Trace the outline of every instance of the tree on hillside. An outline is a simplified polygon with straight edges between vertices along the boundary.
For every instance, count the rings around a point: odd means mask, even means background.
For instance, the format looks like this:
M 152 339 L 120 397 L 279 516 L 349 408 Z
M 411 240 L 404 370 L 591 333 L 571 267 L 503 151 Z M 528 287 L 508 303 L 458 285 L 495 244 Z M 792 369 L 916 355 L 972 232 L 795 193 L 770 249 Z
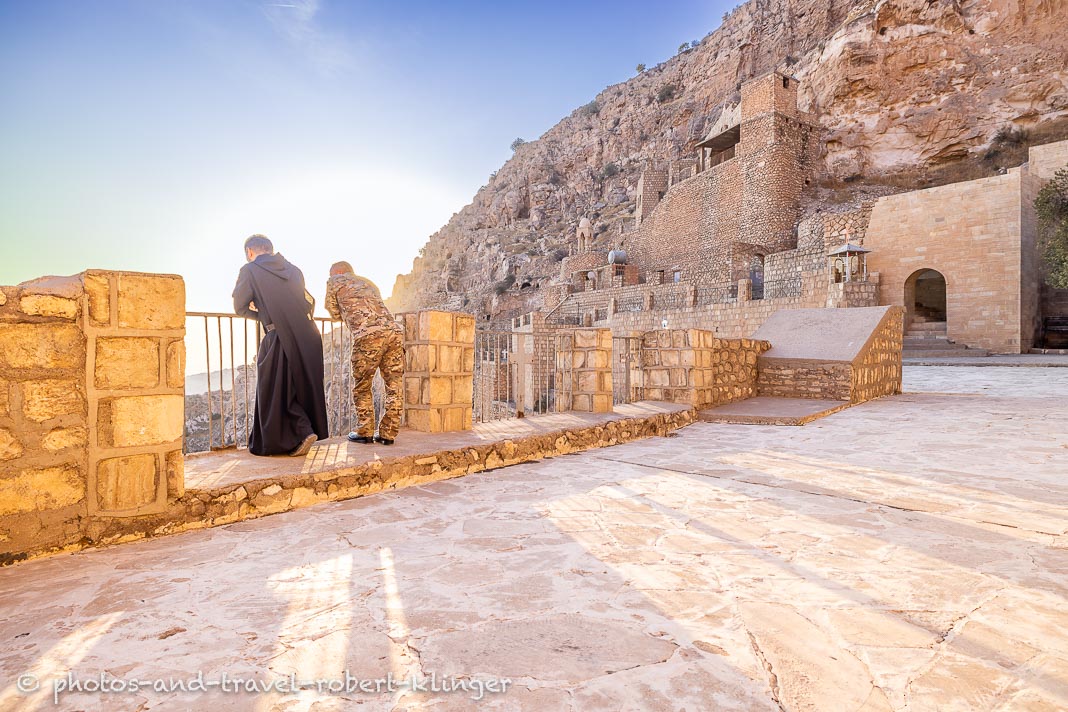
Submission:
M 640 74 L 645 72 L 647 66 L 643 63 L 639 63 L 636 67 L 636 72 Z
M 517 150 L 521 146 L 527 142 L 522 138 L 518 136 L 510 145 L 510 147 L 513 152 Z
M 1048 269 L 1046 281 L 1049 286 L 1060 289 L 1068 289 L 1068 165 L 1055 174 L 1052 180 L 1043 187 L 1034 203 L 1039 223 L 1039 241 L 1043 259 Z
M 683 42 L 678 48 L 678 49 L 677 53 L 680 54 L 684 52 L 689 48 L 689 44 L 687 42 Z

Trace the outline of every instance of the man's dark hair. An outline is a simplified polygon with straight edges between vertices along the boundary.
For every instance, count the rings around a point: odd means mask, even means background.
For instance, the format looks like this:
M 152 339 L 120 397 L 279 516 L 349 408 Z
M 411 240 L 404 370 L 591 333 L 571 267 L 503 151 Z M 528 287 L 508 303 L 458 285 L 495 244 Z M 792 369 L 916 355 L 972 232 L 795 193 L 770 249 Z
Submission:
M 245 249 L 250 250 L 255 254 L 273 254 L 274 250 L 272 242 L 265 235 L 259 234 L 255 234 L 246 239 L 244 246 Z
M 333 264 L 330 269 L 330 274 L 350 274 L 354 273 L 354 270 L 350 263 L 346 261 L 340 261 Z

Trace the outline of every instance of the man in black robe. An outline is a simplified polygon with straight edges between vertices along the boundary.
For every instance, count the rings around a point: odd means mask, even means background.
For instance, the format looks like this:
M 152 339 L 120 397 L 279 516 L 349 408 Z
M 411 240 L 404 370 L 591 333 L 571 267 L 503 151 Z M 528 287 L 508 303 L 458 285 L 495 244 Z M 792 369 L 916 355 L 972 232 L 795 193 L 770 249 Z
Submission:
M 258 320 L 266 332 L 257 353 L 257 382 L 253 428 L 249 436 L 249 451 L 255 455 L 305 455 L 316 440 L 329 438 L 329 432 L 324 385 L 324 368 L 322 340 L 313 320 L 314 300 L 307 292 L 302 272 L 274 250 L 271 241 L 263 235 L 253 235 L 245 241 L 246 265 L 241 268 L 233 294 L 235 311 L 239 316 Z

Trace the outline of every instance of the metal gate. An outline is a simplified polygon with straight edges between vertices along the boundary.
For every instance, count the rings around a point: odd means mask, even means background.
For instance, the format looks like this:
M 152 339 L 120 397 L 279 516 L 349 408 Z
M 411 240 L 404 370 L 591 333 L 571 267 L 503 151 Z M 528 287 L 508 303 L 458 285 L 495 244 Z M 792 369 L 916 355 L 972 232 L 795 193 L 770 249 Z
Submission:
M 613 404 L 620 404 L 634 402 L 643 399 L 643 386 L 641 374 L 641 337 L 635 336 L 614 336 L 612 346 L 613 392 Z

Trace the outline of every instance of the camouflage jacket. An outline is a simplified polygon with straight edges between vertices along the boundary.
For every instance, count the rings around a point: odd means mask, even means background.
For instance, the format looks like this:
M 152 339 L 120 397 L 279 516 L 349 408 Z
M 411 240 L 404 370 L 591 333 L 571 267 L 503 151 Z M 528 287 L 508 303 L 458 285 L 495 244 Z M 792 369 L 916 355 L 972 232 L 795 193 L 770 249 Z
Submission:
M 401 332 L 401 328 L 385 305 L 376 286 L 367 279 L 349 273 L 330 277 L 327 285 L 325 305 L 332 319 L 343 320 L 352 331 L 354 338 L 358 338 L 386 330 Z

